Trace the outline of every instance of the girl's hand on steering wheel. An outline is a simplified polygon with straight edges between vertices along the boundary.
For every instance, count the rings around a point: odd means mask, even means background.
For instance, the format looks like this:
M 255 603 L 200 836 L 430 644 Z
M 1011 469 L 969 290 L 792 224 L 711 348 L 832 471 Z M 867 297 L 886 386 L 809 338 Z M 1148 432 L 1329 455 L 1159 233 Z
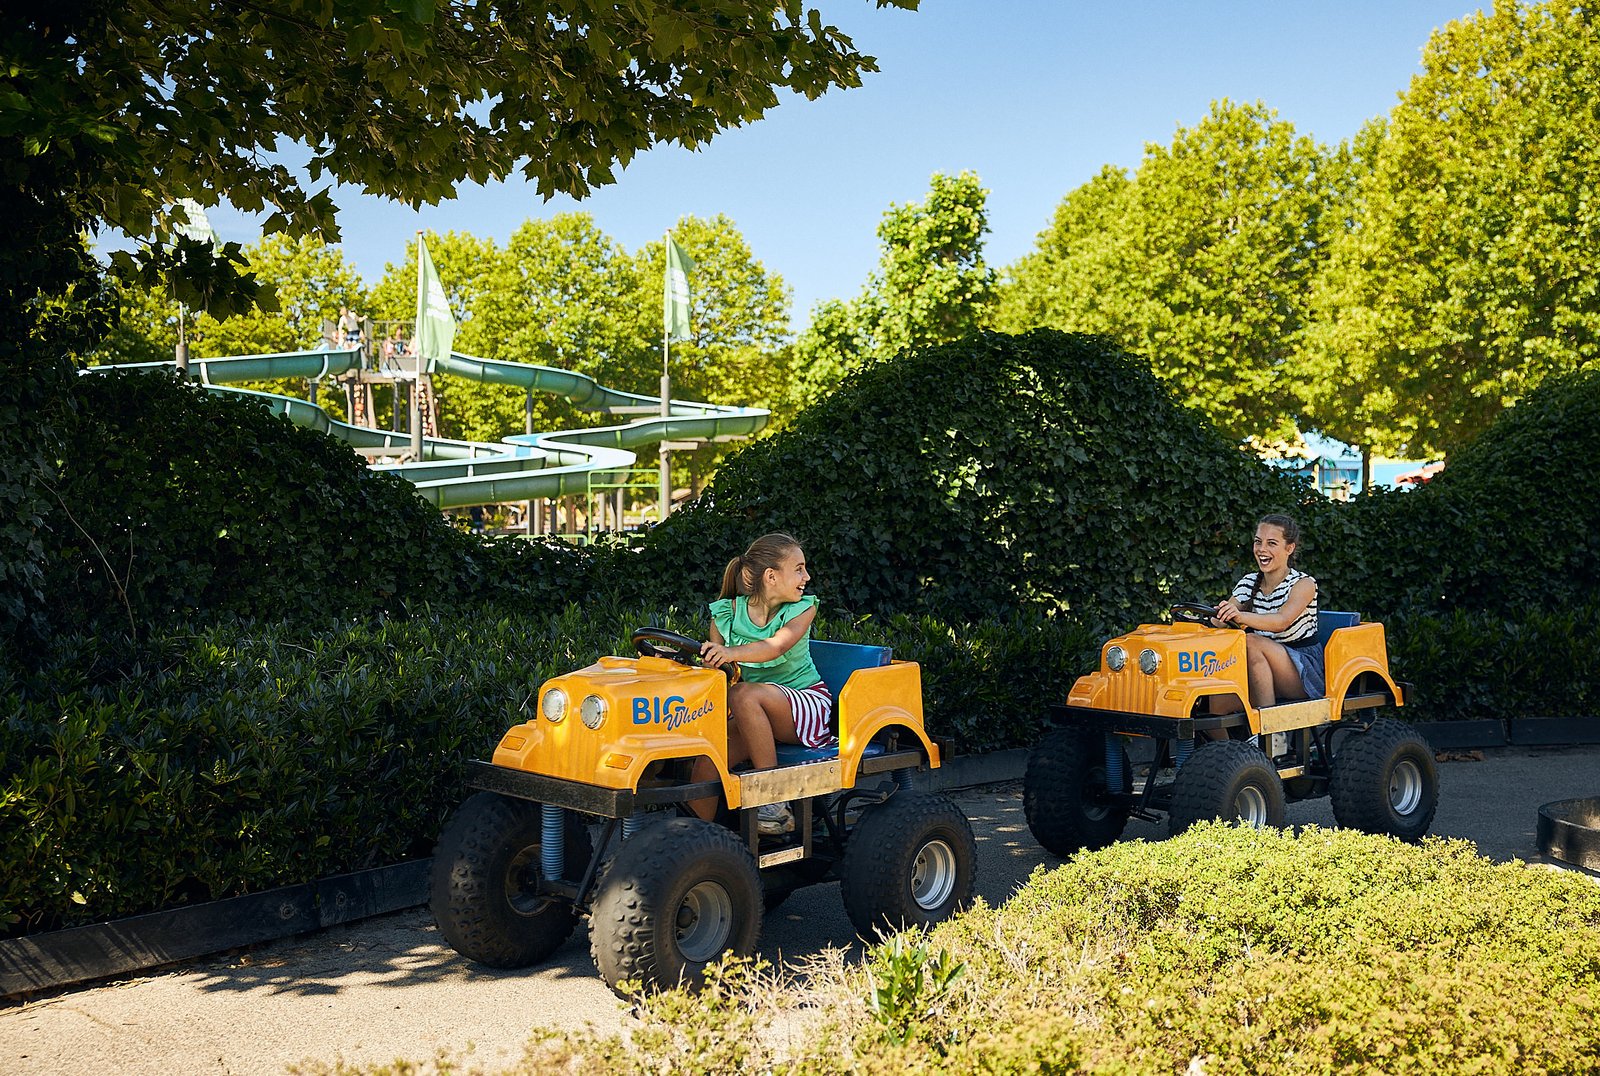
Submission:
M 702 665 L 715 669 L 719 669 L 729 662 L 728 648 L 724 646 L 711 641 L 707 641 L 702 645 L 700 653 Z
M 1216 621 L 1222 624 L 1235 624 L 1241 610 L 1230 597 L 1218 603 Z

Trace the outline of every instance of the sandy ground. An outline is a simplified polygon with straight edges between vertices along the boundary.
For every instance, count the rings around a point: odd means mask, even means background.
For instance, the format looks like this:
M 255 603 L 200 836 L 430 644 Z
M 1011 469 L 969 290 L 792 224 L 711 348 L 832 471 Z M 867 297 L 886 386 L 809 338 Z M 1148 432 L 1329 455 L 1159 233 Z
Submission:
M 623 1029 L 629 1020 L 625 1009 L 593 971 L 582 927 L 547 966 L 520 972 L 493 972 L 471 965 L 442 944 L 425 909 L 414 909 L 129 979 L 72 990 L 0 1008 L 0 1069 L 49 1076 L 85 1074 L 280 1074 L 299 1062 L 383 1063 L 400 1057 L 421 1061 L 444 1049 L 491 1069 L 517 1060 L 530 1030 L 541 1027 Z M 1473 839 L 1484 854 L 1498 860 L 1537 858 L 1537 805 L 1569 797 L 1600 795 L 1600 747 L 1575 749 L 1506 749 L 1484 752 L 1484 760 L 1441 763 L 1441 800 L 1433 833 Z M 957 792 L 979 840 L 979 892 L 992 903 L 1005 900 L 1038 866 L 1056 863 L 1034 844 L 1023 818 L 1020 784 Z M 803 889 L 765 919 L 761 952 L 774 963 L 855 943 L 834 883 Z M 1290 822 L 1332 825 L 1325 800 L 1290 806 Z M 1161 829 L 1136 821 L 1126 836 L 1158 839 Z

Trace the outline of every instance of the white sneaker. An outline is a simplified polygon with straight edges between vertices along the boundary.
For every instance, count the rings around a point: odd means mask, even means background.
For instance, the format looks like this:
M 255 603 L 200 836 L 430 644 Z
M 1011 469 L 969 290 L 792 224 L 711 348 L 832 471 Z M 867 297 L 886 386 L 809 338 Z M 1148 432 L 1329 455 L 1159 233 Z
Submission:
M 759 834 L 772 836 L 790 833 L 794 828 L 794 818 L 787 803 L 780 802 L 762 805 L 757 808 L 757 830 Z

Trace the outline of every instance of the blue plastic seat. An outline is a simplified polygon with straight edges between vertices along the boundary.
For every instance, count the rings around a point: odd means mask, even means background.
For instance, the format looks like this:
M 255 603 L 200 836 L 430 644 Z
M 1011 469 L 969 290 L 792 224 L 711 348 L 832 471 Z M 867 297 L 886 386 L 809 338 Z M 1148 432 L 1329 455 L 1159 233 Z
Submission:
M 1318 628 L 1316 639 L 1319 644 L 1325 647 L 1333 631 L 1342 628 L 1355 626 L 1360 623 L 1360 613 L 1353 612 L 1321 610 L 1318 614 Z
M 837 714 L 837 699 L 850 675 L 857 670 L 885 666 L 891 664 L 892 652 L 891 647 L 812 640 L 810 644 L 811 656 L 820 676 L 835 700 L 835 718 Z M 837 746 L 810 748 L 802 745 L 779 743 L 777 747 L 778 764 L 786 765 L 831 759 L 837 756 Z M 863 754 L 869 756 L 882 753 L 881 746 L 872 743 Z

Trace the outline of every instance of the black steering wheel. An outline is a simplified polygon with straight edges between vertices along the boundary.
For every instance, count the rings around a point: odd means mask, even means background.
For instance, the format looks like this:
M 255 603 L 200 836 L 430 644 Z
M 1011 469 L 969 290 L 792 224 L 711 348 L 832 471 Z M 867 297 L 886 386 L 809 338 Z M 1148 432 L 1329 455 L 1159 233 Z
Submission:
M 1215 607 L 1195 602 L 1182 602 L 1171 605 L 1170 611 L 1174 621 L 1183 621 L 1195 623 L 1207 623 L 1217 616 L 1218 611 Z
M 703 643 L 682 634 L 654 626 L 647 626 L 634 629 L 631 638 L 634 646 L 641 656 L 664 658 L 688 665 L 697 664 Z
M 638 653 L 643 656 L 663 658 L 688 666 L 699 666 L 702 642 L 670 630 L 652 626 L 647 626 L 634 629 L 631 639 Z M 729 662 L 720 669 L 733 683 L 740 680 L 740 669 L 737 663 Z

